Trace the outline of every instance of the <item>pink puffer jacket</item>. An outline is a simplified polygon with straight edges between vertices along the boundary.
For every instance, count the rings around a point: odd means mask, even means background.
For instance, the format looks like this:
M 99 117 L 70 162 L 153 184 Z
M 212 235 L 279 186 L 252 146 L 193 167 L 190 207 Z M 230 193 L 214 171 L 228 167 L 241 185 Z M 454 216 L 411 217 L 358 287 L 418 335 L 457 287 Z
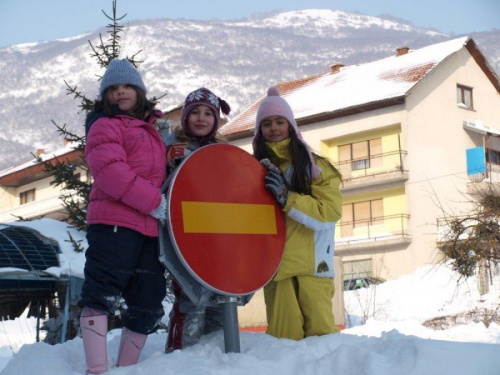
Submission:
M 92 187 L 87 213 L 87 224 L 104 224 L 122 226 L 132 229 L 149 236 L 158 236 L 158 221 L 149 214 L 161 204 L 161 195 L 160 188 L 166 178 L 166 153 L 165 146 L 157 130 L 153 124 L 155 119 L 152 115 L 148 122 L 123 115 L 118 115 L 112 118 L 108 117 L 101 117 L 94 123 L 88 132 L 85 151 L 87 162 L 94 181 Z

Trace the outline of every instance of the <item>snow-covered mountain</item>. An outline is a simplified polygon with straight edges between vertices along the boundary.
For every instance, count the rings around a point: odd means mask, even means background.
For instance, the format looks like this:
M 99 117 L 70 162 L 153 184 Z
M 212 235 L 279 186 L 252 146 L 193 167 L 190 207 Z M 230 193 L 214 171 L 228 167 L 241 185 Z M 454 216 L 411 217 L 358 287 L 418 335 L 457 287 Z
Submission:
M 229 102 L 233 109 L 230 118 L 254 101 L 275 83 L 326 72 L 331 64 L 338 62 L 350 65 L 376 60 L 394 54 L 396 49 L 404 45 L 414 49 L 456 37 L 430 30 L 417 28 L 408 22 L 390 17 L 381 18 L 333 10 L 307 10 L 264 15 L 250 19 L 234 21 L 152 20 L 126 23 L 122 36 L 122 57 L 131 56 L 141 51 L 137 58 L 144 61 L 140 68 L 151 97 L 165 95 L 157 108 L 164 110 L 182 103 L 187 93 L 200 86 L 207 87 Z M 67 95 L 65 81 L 90 99 L 94 99 L 98 88 L 98 77 L 104 72 L 91 56 L 90 40 L 93 45 L 99 45 L 99 34 L 107 38 L 107 29 L 103 28 L 92 33 L 62 40 L 18 45 L 0 49 L 0 127 L 0 170 L 31 159 L 30 153 L 40 148 L 49 151 L 62 147 L 62 139 L 52 122 L 62 125 L 79 134 L 83 134 L 84 114 L 79 113 L 79 101 Z M 496 71 L 500 73 L 500 30 L 471 35 Z

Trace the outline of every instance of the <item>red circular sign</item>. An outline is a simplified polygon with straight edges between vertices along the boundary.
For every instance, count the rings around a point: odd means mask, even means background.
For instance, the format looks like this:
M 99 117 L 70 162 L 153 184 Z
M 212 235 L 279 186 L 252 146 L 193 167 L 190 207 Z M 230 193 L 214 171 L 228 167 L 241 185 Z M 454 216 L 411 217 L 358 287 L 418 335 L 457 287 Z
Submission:
M 253 156 L 238 147 L 226 144 L 213 144 L 201 148 L 190 155 L 177 169 L 172 177 L 167 194 L 169 223 L 168 228 L 173 246 L 181 262 L 195 279 L 205 287 L 220 294 L 233 295 L 244 295 L 254 292 L 264 286 L 274 276 L 282 257 L 285 239 L 285 219 L 273 196 L 265 190 L 263 180 L 266 170 Z

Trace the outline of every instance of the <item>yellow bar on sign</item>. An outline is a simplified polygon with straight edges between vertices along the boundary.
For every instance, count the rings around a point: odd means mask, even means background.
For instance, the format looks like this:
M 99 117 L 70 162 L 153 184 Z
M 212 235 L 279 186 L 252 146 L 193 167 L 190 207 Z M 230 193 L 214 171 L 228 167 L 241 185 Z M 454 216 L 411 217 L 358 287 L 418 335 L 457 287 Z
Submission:
M 273 205 L 255 204 L 219 203 L 209 202 L 198 202 L 182 201 L 182 207 L 183 221 L 185 233 L 206 233 L 229 234 L 277 234 L 275 210 Z

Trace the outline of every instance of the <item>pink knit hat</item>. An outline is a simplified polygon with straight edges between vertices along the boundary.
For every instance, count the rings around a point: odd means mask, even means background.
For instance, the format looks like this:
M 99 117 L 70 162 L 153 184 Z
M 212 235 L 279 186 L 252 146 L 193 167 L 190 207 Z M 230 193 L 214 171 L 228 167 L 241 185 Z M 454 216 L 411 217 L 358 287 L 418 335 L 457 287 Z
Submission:
M 292 109 L 286 100 L 281 97 L 278 89 L 273 86 L 268 89 L 267 96 L 261 103 L 258 109 L 256 117 L 256 123 L 252 145 L 253 145 L 254 153 L 257 147 L 257 142 L 260 136 L 260 131 L 261 123 L 267 118 L 271 116 L 281 116 L 288 120 L 291 129 L 295 134 L 297 138 L 305 147 L 308 153 L 312 168 L 311 176 L 313 179 L 319 177 L 320 173 L 319 169 L 315 164 L 314 159 L 309 147 L 303 138 L 298 128 Z

